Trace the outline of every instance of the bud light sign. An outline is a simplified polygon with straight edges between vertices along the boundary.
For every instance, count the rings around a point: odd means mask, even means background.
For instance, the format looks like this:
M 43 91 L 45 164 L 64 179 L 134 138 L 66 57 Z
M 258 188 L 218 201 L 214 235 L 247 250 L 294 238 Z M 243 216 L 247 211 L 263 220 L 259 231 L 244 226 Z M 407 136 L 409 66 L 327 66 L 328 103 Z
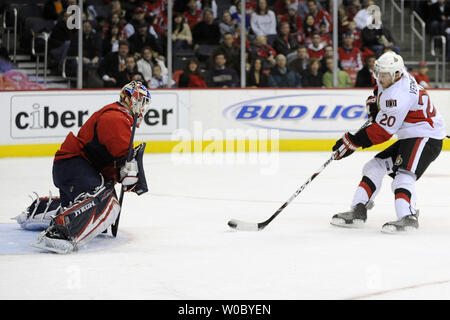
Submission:
M 262 128 L 271 129 L 277 129 L 283 131 L 321 133 L 339 133 L 348 131 L 361 125 L 361 120 L 367 119 L 367 114 L 365 106 L 361 103 L 365 98 L 364 94 L 355 93 L 351 94 L 336 92 L 338 93 L 322 93 L 285 95 L 265 97 L 242 101 L 234 104 L 225 108 L 223 112 L 223 116 L 228 119 L 233 120 L 245 125 Z

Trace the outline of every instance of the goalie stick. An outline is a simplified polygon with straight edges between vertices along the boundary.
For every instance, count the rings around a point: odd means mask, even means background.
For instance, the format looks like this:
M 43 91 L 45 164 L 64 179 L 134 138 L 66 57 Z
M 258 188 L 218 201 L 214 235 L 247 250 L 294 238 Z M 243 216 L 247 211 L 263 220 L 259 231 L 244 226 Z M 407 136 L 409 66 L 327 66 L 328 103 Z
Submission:
M 232 219 L 228 222 L 228 226 L 233 229 L 243 231 L 258 231 L 262 230 L 284 210 L 306 187 L 309 183 L 313 180 L 334 160 L 338 154 L 338 151 L 335 151 L 329 159 L 308 179 L 301 187 L 297 189 L 285 203 L 270 217 L 266 220 L 262 222 L 258 223 L 247 222 L 240 220 Z M 369 118 L 359 130 L 364 128 L 372 122 Z
M 132 161 L 134 152 L 134 148 L 133 148 L 135 132 L 137 124 L 138 116 L 136 112 L 133 117 L 133 123 L 130 141 L 127 158 L 127 161 Z M 120 210 L 117 217 L 115 222 L 111 227 L 111 231 L 113 236 L 116 237 L 117 235 L 120 217 L 123 199 L 124 197 L 124 188 L 122 185 L 119 201 L 120 206 Z

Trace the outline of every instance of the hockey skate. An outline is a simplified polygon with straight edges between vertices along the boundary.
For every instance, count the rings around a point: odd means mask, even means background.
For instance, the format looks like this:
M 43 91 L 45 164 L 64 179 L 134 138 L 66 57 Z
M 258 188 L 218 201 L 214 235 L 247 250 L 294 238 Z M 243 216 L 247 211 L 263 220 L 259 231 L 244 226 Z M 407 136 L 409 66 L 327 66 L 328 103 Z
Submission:
M 401 219 L 397 221 L 393 221 L 385 223 L 382 227 L 382 232 L 387 233 L 395 233 L 404 232 L 417 231 L 418 227 L 419 227 L 418 220 L 418 212 L 417 210 L 416 214 L 412 214 L 404 217 Z
M 331 224 L 339 227 L 358 228 L 363 227 L 367 218 L 367 210 L 372 208 L 374 205 L 371 200 L 367 205 L 360 203 L 355 206 L 351 211 L 336 214 L 332 217 Z
M 77 247 L 75 243 L 69 240 L 69 236 L 67 228 L 55 224 L 50 227 L 39 235 L 36 242 L 32 243 L 31 242 L 31 246 L 41 249 L 61 254 L 67 254 L 77 250 Z

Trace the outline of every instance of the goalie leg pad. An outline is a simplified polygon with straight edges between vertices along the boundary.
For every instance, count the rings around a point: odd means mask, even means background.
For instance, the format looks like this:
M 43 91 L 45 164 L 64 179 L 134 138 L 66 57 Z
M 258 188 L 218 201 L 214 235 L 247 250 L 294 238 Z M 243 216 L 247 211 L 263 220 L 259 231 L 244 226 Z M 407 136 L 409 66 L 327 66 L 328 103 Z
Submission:
M 113 185 L 109 185 L 99 187 L 94 194 L 84 193 L 78 196 L 73 205 L 55 218 L 52 225 L 38 237 L 37 242 L 31 245 L 39 248 L 59 253 L 69 253 L 76 250 L 79 245 L 88 241 L 101 233 L 114 223 L 120 211 L 120 205 L 117 199 Z
M 39 197 L 37 193 L 34 193 L 36 197 L 32 202 L 30 206 L 23 212 L 19 215 L 13 218 L 12 219 L 17 221 L 20 226 L 24 229 L 33 231 L 40 230 L 44 230 L 48 228 L 51 222 L 53 217 L 60 213 L 61 207 L 60 201 L 59 197 L 52 197 L 51 192 L 48 197 Z
M 115 194 L 114 188 L 111 186 L 104 186 L 93 195 L 87 194 L 82 195 L 81 200 L 61 214 L 56 217 L 55 223 L 60 226 L 67 228 L 70 240 L 78 244 L 90 240 L 107 229 L 111 225 L 115 222 L 116 218 L 120 211 L 120 205 Z

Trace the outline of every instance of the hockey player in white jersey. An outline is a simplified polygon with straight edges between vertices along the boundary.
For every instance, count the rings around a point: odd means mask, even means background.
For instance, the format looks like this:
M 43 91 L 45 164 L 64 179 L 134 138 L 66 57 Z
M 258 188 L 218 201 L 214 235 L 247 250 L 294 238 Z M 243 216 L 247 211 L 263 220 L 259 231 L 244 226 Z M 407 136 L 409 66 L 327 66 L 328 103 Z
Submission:
M 440 154 L 445 136 L 445 123 L 439 112 L 426 92 L 405 69 L 402 57 L 394 52 L 386 52 L 375 61 L 374 74 L 378 84 L 374 91 L 374 95 L 368 98 L 366 104 L 372 121 L 370 125 L 358 131 L 354 135 L 348 132 L 333 145 L 337 160 L 347 157 L 360 147 L 365 148 L 387 141 L 395 134 L 399 140 L 378 154 L 363 166 L 363 176 L 353 198 L 350 211 L 337 214 L 332 217 L 331 224 L 338 226 L 351 227 L 361 227 L 367 220 L 367 209 L 381 188 L 383 177 L 387 174 L 394 178 L 391 185 L 395 200 L 395 209 L 398 220 L 385 223 L 382 227 L 383 232 L 398 232 L 418 229 L 418 211 L 416 207 L 416 195 L 415 184 L 429 166 Z

